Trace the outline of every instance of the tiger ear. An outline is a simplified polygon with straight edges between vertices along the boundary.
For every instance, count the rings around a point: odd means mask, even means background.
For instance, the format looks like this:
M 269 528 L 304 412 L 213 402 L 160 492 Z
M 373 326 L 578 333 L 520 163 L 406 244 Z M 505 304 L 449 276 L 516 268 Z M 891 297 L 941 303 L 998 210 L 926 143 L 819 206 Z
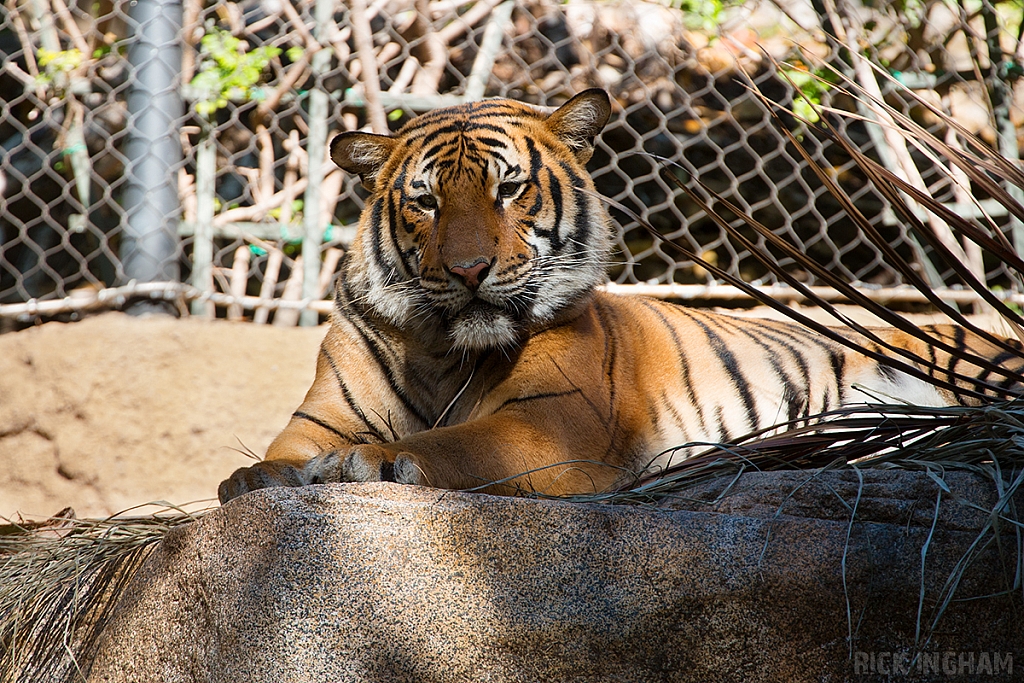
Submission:
M 396 143 L 394 138 L 384 135 L 354 131 L 342 133 L 334 137 L 330 145 L 331 160 L 345 171 L 359 175 L 364 186 L 367 190 L 372 190 L 377 175 L 390 156 Z
M 611 107 L 608 94 L 603 89 L 593 88 L 579 93 L 553 112 L 546 120 L 549 129 L 571 149 L 581 163 L 586 163 L 592 155 L 594 140 L 606 124 L 611 114 Z

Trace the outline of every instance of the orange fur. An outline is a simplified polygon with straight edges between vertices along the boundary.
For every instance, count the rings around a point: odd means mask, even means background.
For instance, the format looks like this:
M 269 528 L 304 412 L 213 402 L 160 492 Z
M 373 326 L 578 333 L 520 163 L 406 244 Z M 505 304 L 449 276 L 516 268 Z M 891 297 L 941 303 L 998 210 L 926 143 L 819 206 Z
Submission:
M 851 388 L 856 383 L 887 399 L 949 405 L 964 398 L 893 370 L 794 324 L 740 319 L 642 298 L 612 296 L 597 291 L 611 247 L 611 227 L 583 166 L 610 111 L 606 94 L 587 90 L 548 117 L 521 103 L 499 100 L 440 110 L 414 120 L 393 138 L 360 133 L 342 134 L 332 144 L 332 156 L 341 167 L 360 174 L 371 191 L 356 240 L 343 263 L 335 312 L 319 356 L 315 381 L 289 424 L 269 448 L 265 462 L 238 471 L 220 486 L 222 502 L 262 486 L 341 481 L 391 480 L 447 488 L 480 488 L 501 494 L 524 490 L 555 494 L 602 491 L 626 476 L 688 456 L 703 443 L 715 443 L 869 397 Z M 989 359 L 1007 355 L 989 342 L 946 326 L 932 331 Z M 911 336 L 887 329 L 877 332 L 890 342 L 926 356 L 932 351 Z M 941 350 L 935 354 L 939 375 L 956 361 Z

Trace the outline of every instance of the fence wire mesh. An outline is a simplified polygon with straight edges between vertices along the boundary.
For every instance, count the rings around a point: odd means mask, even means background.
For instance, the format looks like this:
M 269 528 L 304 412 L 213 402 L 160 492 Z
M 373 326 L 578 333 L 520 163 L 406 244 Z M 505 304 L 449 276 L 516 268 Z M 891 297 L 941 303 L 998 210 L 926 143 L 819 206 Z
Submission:
M 1020 2 L 929 0 L 901 3 L 831 0 L 633 2 L 454 0 L 249 0 L 211 3 L 198 0 L 6 0 L 0 30 L 2 112 L 0 118 L 2 209 L 0 213 L 0 322 L 9 327 L 44 317 L 77 315 L 79 310 L 153 300 L 195 313 L 295 324 L 301 308 L 324 314 L 339 256 L 351 239 L 364 196 L 357 183 L 327 161 L 324 141 L 337 132 L 365 127 L 395 130 L 421 110 L 496 95 L 553 107 L 585 87 L 605 87 L 617 105 L 589 167 L 601 192 L 631 209 L 666 236 L 747 281 L 769 286 L 776 282 L 749 253 L 737 248 L 685 195 L 659 177 L 660 156 L 679 164 L 681 177 L 697 177 L 834 271 L 866 288 L 901 286 L 902 280 L 825 190 L 745 84 L 748 75 L 767 96 L 804 112 L 790 79 L 815 101 L 856 112 L 857 103 L 814 78 L 813 56 L 860 80 L 853 51 L 882 64 L 895 79 L 941 107 L 1008 157 L 1018 158 L 1018 131 L 1024 121 L 1022 10 Z M 684 297 L 716 283 L 705 269 L 656 243 L 630 217 L 616 210 L 618 258 L 611 281 Z M 940 288 L 958 285 L 910 235 L 841 150 L 792 118 L 791 125 L 888 240 Z M 846 138 L 891 168 L 902 163 L 877 130 L 846 119 L 838 124 Z M 931 161 L 917 154 L 912 160 L 932 194 L 967 211 L 965 199 Z M 941 136 L 948 131 L 885 79 L 874 80 L 887 100 Z M 1017 287 L 1002 263 L 977 261 L 992 287 Z M 1005 212 L 996 219 L 1019 245 L 1024 237 Z M 766 54 L 786 64 L 781 75 Z

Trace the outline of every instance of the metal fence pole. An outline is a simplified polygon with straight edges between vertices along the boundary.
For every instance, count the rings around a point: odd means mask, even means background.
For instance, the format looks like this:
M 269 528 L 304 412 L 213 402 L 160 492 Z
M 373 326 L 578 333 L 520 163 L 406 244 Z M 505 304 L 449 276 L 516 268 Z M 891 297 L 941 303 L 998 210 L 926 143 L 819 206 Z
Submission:
M 128 96 L 128 135 L 125 150 L 128 161 L 124 174 L 129 180 L 124 197 L 126 218 L 120 253 L 125 279 L 143 282 L 176 281 L 180 278 L 176 230 L 180 209 L 175 173 L 182 163 L 182 151 L 178 135 L 184 108 L 177 80 L 181 72 L 181 48 L 182 6 L 180 0 L 139 0 L 131 5 L 130 16 L 138 25 L 137 38 L 129 48 L 128 59 L 134 74 Z
M 314 77 L 318 79 L 309 94 L 309 125 L 307 139 L 307 185 L 304 196 L 304 235 L 302 249 L 304 266 L 302 296 L 303 300 L 314 300 L 323 296 L 319 290 L 320 252 L 324 229 L 320 198 L 323 175 L 323 163 L 326 157 L 327 122 L 329 112 L 328 96 L 318 78 L 328 71 L 332 51 L 329 45 L 329 26 L 333 19 L 335 4 L 334 0 L 317 0 L 315 7 L 315 37 L 321 48 L 312 58 L 311 66 Z M 317 325 L 319 317 L 316 311 L 304 307 L 300 315 L 300 326 L 312 326 Z

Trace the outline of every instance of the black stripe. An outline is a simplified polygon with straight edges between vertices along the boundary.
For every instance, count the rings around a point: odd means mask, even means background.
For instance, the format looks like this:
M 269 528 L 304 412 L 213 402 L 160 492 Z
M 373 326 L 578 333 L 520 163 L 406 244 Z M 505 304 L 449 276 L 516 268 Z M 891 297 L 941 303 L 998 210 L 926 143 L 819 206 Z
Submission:
M 424 131 L 422 137 L 418 136 L 410 136 L 410 142 L 415 139 L 422 145 L 431 145 L 436 140 L 442 136 L 450 134 L 457 134 L 463 132 L 465 127 L 465 121 L 457 121 L 431 130 Z M 432 156 L 432 153 L 428 151 L 423 156 Z M 439 147 L 447 143 L 441 142 Z
M 591 222 L 589 208 L 589 197 L 582 192 L 575 192 L 574 202 L 576 213 L 574 220 L 574 243 L 570 253 L 577 254 L 583 251 L 590 240 Z M 561 161 L 560 165 L 569 178 L 573 188 L 581 189 L 586 187 L 584 179 L 565 161 Z
M 895 368 L 883 363 L 879 363 L 876 369 L 876 371 L 879 377 L 893 384 L 897 383 L 900 373 Z
M 447 147 L 453 144 L 449 141 L 442 141 L 424 151 L 423 156 L 425 158 L 431 159 L 431 163 L 434 163 L 439 160 L 439 153 Z
M 426 417 L 411 401 L 400 384 L 394 370 L 394 364 L 388 361 L 381 346 L 376 340 L 371 338 L 359 323 L 363 319 L 359 319 L 350 321 L 379 367 L 393 392 L 401 402 L 406 409 L 424 424 L 428 425 L 432 423 Z
M 399 243 L 397 231 L 398 215 L 398 209 L 395 192 L 390 192 L 387 198 L 388 226 L 388 234 L 390 238 L 392 248 L 396 254 L 401 254 L 401 247 Z M 406 174 L 404 167 L 394 185 L 394 189 L 399 190 L 403 189 L 404 181 Z M 408 268 L 403 275 L 408 277 Z
M 487 114 L 492 116 L 496 113 L 504 113 L 510 116 L 520 117 L 533 115 L 534 118 L 540 118 L 540 114 L 533 113 L 533 110 L 524 110 L 518 107 L 512 106 L 505 102 L 498 100 L 485 100 L 470 104 L 470 109 L 474 114 L 481 115 Z
M 661 401 L 664 405 L 665 408 L 670 414 L 680 431 L 686 434 L 687 430 L 682 416 L 672 403 L 666 391 L 662 389 L 661 396 Z
M 474 138 L 474 142 L 488 147 L 505 148 L 509 144 L 505 141 L 489 137 L 478 137 Z
M 845 367 L 845 356 L 842 351 L 838 350 L 834 343 L 807 329 L 790 324 L 780 327 L 771 324 L 767 321 L 755 319 L 748 319 L 747 322 L 754 326 L 785 337 L 795 343 L 804 343 L 816 346 L 828 356 L 832 373 L 836 383 L 836 399 L 840 404 L 843 400 L 843 375 Z M 821 411 L 827 411 L 833 406 L 829 391 L 832 386 L 826 382 Z M 810 383 L 808 379 L 808 396 L 810 388 Z
M 959 350 L 965 348 L 965 340 L 966 334 L 965 329 L 959 326 L 954 326 L 954 341 L 953 346 Z M 955 369 L 960 360 L 957 354 L 950 354 L 950 362 L 947 369 L 951 376 L 955 371 Z
M 335 302 L 338 307 L 350 315 L 352 314 L 352 303 L 353 299 L 350 279 L 348 276 L 351 266 L 351 257 L 353 253 L 354 249 L 349 249 L 342 255 L 339 266 L 340 275 L 336 279 L 337 287 L 336 285 Z
M 538 149 L 532 139 L 528 137 L 525 139 L 530 159 L 530 180 L 535 192 L 535 199 L 533 204 L 527 212 L 529 216 L 536 216 L 542 208 L 543 204 L 543 193 L 541 188 L 539 175 L 542 167 L 542 158 Z
M 508 406 L 514 404 L 543 399 L 564 397 L 575 394 L 582 394 L 582 390 L 579 387 L 574 389 L 560 392 L 554 392 L 538 394 L 527 396 L 510 398 L 503 402 L 494 412 L 499 412 Z
M 773 370 L 783 385 L 783 401 L 786 405 L 787 419 L 791 421 L 800 416 L 801 408 L 806 413 L 810 404 L 807 399 L 809 386 L 809 373 L 805 360 L 794 348 L 779 340 L 766 335 L 758 336 L 746 326 L 736 321 L 733 331 L 747 337 L 751 342 L 760 347 L 769 359 Z M 782 357 L 778 353 L 779 348 L 785 349 L 793 358 L 801 370 L 803 381 L 802 385 L 794 381 L 784 369 Z M 769 339 L 773 344 L 766 343 L 765 338 Z
M 845 403 L 845 367 L 846 359 L 845 355 L 833 348 L 829 353 L 829 360 L 833 375 L 836 379 L 837 395 L 837 400 L 840 405 Z M 832 407 L 828 390 L 828 387 L 826 387 L 822 410 L 827 411 Z
M 391 271 L 390 265 L 385 262 L 381 241 L 381 225 L 383 217 L 384 203 L 384 199 L 376 199 L 372 205 L 370 214 L 371 218 L 371 224 L 370 226 L 372 234 L 371 251 L 374 262 L 385 276 Z
M 609 388 L 609 416 L 618 415 L 615 409 L 616 391 L 615 373 L 617 357 L 617 347 L 614 332 L 614 328 L 609 318 L 615 314 L 614 309 L 609 309 L 599 299 L 595 299 L 595 310 L 600 320 L 604 338 L 604 369 Z
M 751 429 L 757 429 L 760 425 L 760 419 L 749 386 L 740 370 L 737 360 L 722 338 L 696 316 L 694 311 L 680 307 L 680 311 L 689 316 L 692 321 L 700 327 L 706 336 L 714 353 L 732 380 L 744 406 Z
M 928 354 L 930 363 L 928 368 L 930 376 L 935 377 L 939 367 L 937 358 L 936 349 L 933 345 L 927 343 Z M 948 381 L 952 382 L 955 380 L 951 377 L 947 377 Z
M 810 409 L 810 402 L 809 398 L 811 383 L 811 379 L 810 368 L 808 364 L 806 356 L 795 346 L 791 345 L 786 339 L 784 335 L 780 336 L 773 334 L 774 330 L 770 328 L 762 332 L 766 338 L 770 340 L 779 347 L 787 351 L 793 361 L 798 367 L 801 378 L 801 383 L 794 385 L 802 388 L 802 399 L 805 403 L 804 408 L 804 416 L 808 416 Z M 751 333 L 745 328 L 743 328 L 744 333 Z M 791 381 L 787 375 L 787 381 Z
M 325 357 L 335 376 L 344 399 L 350 410 L 367 426 L 368 430 L 382 441 L 386 441 L 379 430 L 369 420 L 356 404 L 348 388 L 341 375 L 333 358 L 324 347 L 321 347 L 321 352 Z
M 555 213 L 553 225 L 551 229 L 535 229 L 534 233 L 539 236 L 548 240 L 554 253 L 561 253 L 564 246 L 560 235 L 559 230 L 563 217 L 563 199 L 561 187 L 556 176 L 549 167 L 547 171 L 549 186 L 549 192 Z
M 669 333 L 676 351 L 676 356 L 679 360 L 682 377 L 682 383 L 689 396 L 689 402 L 696 410 L 699 423 L 702 429 L 708 431 L 707 417 L 702 404 L 698 401 L 693 388 L 692 375 L 688 359 L 678 335 L 678 331 L 663 312 L 658 310 L 658 306 L 670 306 L 663 303 L 641 298 L 640 303 L 652 313 L 659 320 Z M 673 313 L 682 309 L 677 306 L 671 306 Z
M 733 435 L 726 425 L 724 419 L 724 412 L 723 408 L 720 404 L 715 407 L 714 411 L 718 432 L 721 435 L 720 440 L 727 443 L 733 439 Z
M 1010 360 L 1021 357 L 1018 354 L 1007 351 L 1002 351 L 991 359 L 992 364 L 1005 368 L 1005 363 Z M 1011 376 L 1007 376 L 1002 379 L 999 385 L 1002 389 L 1012 387 L 1015 383 L 1019 382 L 1024 378 Z M 992 373 L 990 369 L 985 369 L 976 376 L 981 381 L 987 380 Z
M 484 123 L 477 121 L 471 121 L 466 125 L 465 130 L 468 132 L 483 130 L 506 135 L 508 134 L 509 128 L 500 126 L 495 124 Z
M 297 411 L 293 413 L 292 417 L 307 421 L 317 425 L 325 430 L 330 432 L 347 441 L 352 441 L 351 435 L 345 434 L 339 430 L 320 419 L 300 411 Z
M 1022 380 L 1021 376 L 1009 376 L 1000 381 L 998 387 L 1005 389 L 1016 389 L 1019 396 L 1021 393 L 1021 387 L 1019 386 Z

